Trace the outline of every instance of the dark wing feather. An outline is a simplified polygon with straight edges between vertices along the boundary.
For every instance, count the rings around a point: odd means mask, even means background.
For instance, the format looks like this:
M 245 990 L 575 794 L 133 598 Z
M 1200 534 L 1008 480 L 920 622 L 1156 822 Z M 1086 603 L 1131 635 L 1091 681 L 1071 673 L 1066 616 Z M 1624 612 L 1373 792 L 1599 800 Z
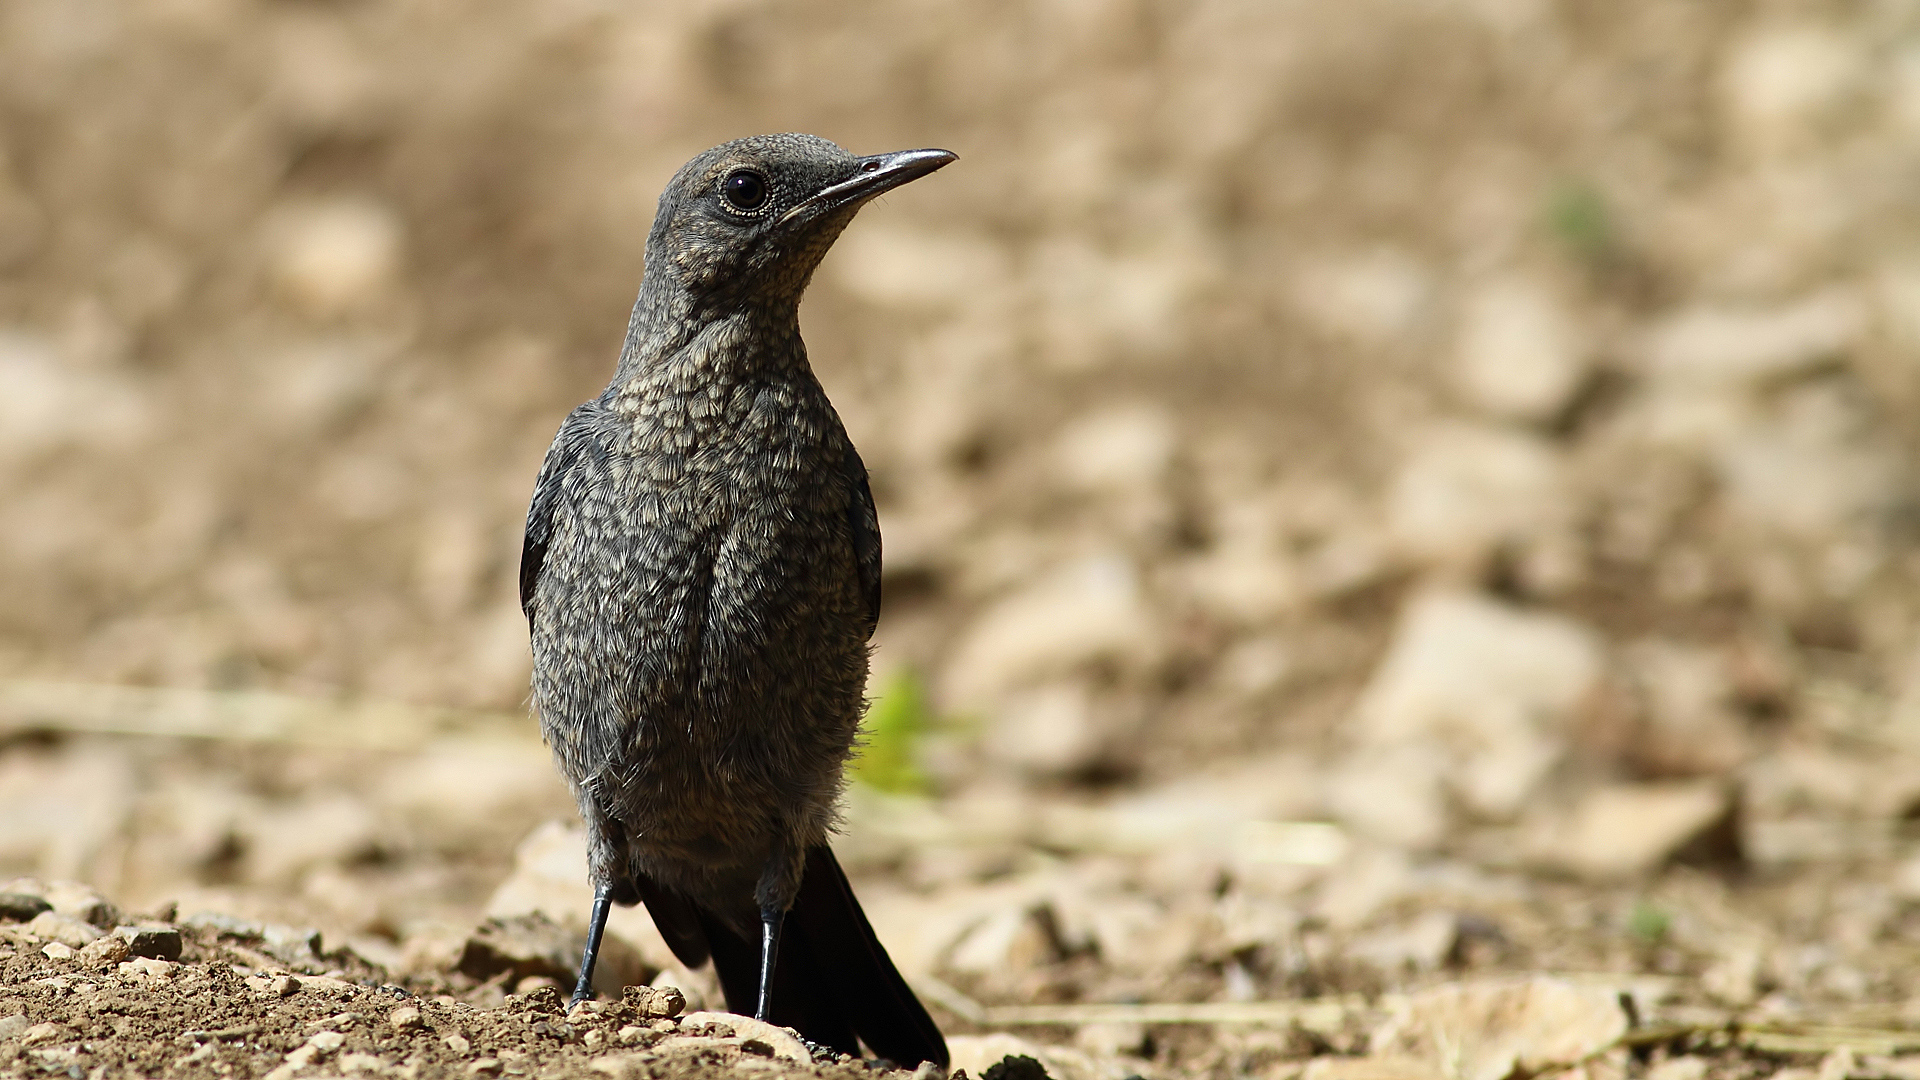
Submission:
M 568 477 L 580 461 L 597 447 L 589 421 L 592 402 L 576 408 L 563 422 L 541 465 L 527 518 L 519 577 L 519 594 L 523 613 L 531 620 L 533 613 L 533 600 L 552 532 L 554 515 L 560 503 Z
M 844 470 L 851 493 L 848 515 L 854 553 L 867 615 L 866 635 L 870 640 L 877 627 L 881 604 L 881 538 L 866 467 L 854 447 L 849 443 L 844 461 Z

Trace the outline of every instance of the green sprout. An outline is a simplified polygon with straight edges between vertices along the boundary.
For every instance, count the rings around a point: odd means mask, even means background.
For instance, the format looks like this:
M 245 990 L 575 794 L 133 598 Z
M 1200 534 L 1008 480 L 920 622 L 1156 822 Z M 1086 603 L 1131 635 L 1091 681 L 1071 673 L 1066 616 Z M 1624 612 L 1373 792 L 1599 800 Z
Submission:
M 892 673 L 883 681 L 862 722 L 862 741 L 851 764 L 852 776 L 859 782 L 880 791 L 895 793 L 924 793 L 929 782 L 919 763 L 920 744 L 934 723 L 923 682 L 913 671 L 902 668 Z
M 1546 211 L 1546 220 L 1551 232 L 1579 258 L 1590 263 L 1603 263 L 1617 253 L 1618 238 L 1616 226 L 1602 193 L 1591 184 L 1576 179 L 1560 183 L 1549 196 Z
M 1646 944 L 1654 944 L 1664 939 L 1670 930 L 1672 921 L 1671 914 L 1644 899 L 1635 903 L 1628 916 L 1627 929 L 1630 935 Z

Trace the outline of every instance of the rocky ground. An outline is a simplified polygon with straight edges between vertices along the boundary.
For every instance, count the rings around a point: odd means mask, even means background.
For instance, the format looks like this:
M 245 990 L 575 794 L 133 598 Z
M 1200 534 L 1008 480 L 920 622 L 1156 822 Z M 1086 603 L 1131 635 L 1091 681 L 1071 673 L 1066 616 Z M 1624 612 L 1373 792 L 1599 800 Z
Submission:
M 955 1033 L 1028 1051 L 1055 1073 L 1447 1075 L 1458 1080 L 1577 1068 L 1590 1080 L 1779 1072 L 1903 1076 L 1920 988 L 1920 485 L 1920 11 L 1907 2 L 1012 0 L 945 6 L 846 1 L 20 0 L 0 6 L 0 875 L 102 933 L 119 926 L 67 881 L 184 930 L 177 968 L 157 969 L 7 921 L 0 1049 L 12 1071 L 275 1070 L 308 1044 L 310 1072 L 535 1067 L 632 1053 L 614 1020 L 532 1019 L 554 970 L 480 964 L 468 944 L 541 925 L 552 956 L 585 908 L 571 808 L 522 712 L 528 664 L 513 580 L 526 492 L 555 425 L 611 368 L 657 190 L 692 152 L 748 131 L 814 130 L 859 151 L 946 145 L 962 160 L 865 211 L 821 269 L 802 316 L 816 366 L 873 471 L 888 559 L 872 722 L 839 849 L 885 940 Z M 261 1033 L 142 1058 L 140 1019 L 230 1000 Z M 616 977 L 715 1005 L 704 974 L 676 969 L 641 914 L 621 914 Z M 225 969 L 300 985 L 291 997 L 211 993 Z M 263 949 L 268 926 L 318 927 L 325 957 Z M 392 984 L 417 997 L 428 1033 L 392 1025 Z M 1547 1049 L 1527 1031 L 1586 1033 Z

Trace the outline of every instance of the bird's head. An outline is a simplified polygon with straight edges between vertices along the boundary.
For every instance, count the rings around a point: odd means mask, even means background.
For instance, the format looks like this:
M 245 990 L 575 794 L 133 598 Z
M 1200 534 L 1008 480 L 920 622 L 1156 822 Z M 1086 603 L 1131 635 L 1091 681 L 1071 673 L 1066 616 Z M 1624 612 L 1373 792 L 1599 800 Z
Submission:
M 814 269 L 862 204 L 880 194 L 939 169 L 957 158 L 953 153 L 933 148 L 859 157 L 824 139 L 800 133 L 747 137 L 712 148 L 684 164 L 663 192 L 647 245 L 647 285 L 680 293 L 700 303 L 730 307 L 747 298 L 796 305 Z

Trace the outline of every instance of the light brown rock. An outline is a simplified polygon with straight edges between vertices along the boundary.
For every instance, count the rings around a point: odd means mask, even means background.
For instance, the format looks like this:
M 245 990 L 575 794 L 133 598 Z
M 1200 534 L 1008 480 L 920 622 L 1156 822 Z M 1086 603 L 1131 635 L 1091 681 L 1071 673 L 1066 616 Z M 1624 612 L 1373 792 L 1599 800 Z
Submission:
M 1391 646 L 1356 707 L 1359 734 L 1377 753 L 1411 752 L 1422 745 L 1435 745 L 1444 756 L 1446 784 L 1470 807 L 1486 816 L 1505 817 L 1514 813 L 1560 755 L 1569 714 L 1596 683 L 1602 664 L 1600 637 L 1590 628 L 1564 616 L 1527 611 L 1467 592 L 1437 591 L 1417 595 L 1404 609 Z
M 101 967 L 112 964 L 116 965 L 129 960 L 131 952 L 126 941 L 116 936 L 101 936 L 80 950 L 79 957 L 82 963 L 92 967 Z
M 1401 1010 L 1373 1033 L 1370 1046 L 1374 1054 L 1408 1056 L 1422 1061 L 1453 1080 L 1505 1080 L 1517 1071 L 1530 1075 L 1552 1067 L 1572 1065 L 1607 1049 L 1627 1030 L 1627 1020 L 1613 991 L 1537 976 L 1526 980 L 1445 985 L 1411 996 Z
M 623 1001 L 643 1017 L 657 1020 L 678 1017 L 687 1006 L 685 993 L 676 986 L 630 986 L 623 991 Z
M 56 910 L 42 913 L 26 924 L 24 928 L 28 934 L 42 941 L 56 941 L 76 949 L 83 948 L 101 936 L 100 931 L 91 924 L 73 916 L 64 914 Z
M 694 1012 L 681 1018 L 681 1030 L 690 1031 L 725 1029 L 731 1031 L 730 1035 L 720 1037 L 737 1041 L 745 1052 L 805 1066 L 812 1064 L 811 1053 L 795 1032 L 753 1018 L 730 1013 Z
M 1428 1062 L 1420 1059 L 1402 1056 L 1340 1057 L 1335 1056 L 1322 1056 L 1310 1060 L 1302 1074 L 1302 1080 L 1448 1080 L 1447 1075 Z
M 1530 825 L 1525 845 L 1530 860 L 1539 865 L 1597 880 L 1624 878 L 1656 870 L 1684 847 L 1722 824 L 1730 810 L 1730 794 L 1718 781 L 1706 781 L 1608 785 L 1588 793 L 1564 814 L 1546 816 Z

